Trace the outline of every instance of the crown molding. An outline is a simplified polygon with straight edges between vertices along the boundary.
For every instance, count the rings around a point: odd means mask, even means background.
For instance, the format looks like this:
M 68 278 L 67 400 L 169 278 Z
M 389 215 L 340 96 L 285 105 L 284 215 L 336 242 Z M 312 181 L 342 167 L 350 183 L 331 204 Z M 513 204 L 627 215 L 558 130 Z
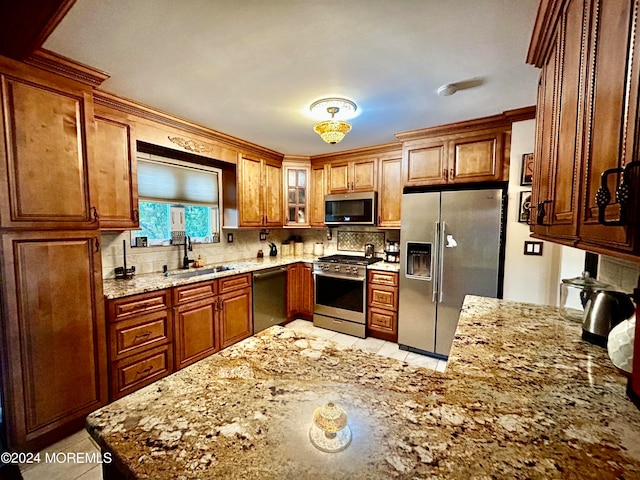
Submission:
M 394 142 L 392 143 L 365 147 L 332 153 L 315 155 L 310 157 L 311 161 L 314 163 L 319 163 L 336 159 L 342 159 L 368 156 L 381 155 L 394 152 L 397 153 L 401 151 L 402 147 L 402 142 Z
M 556 32 L 556 27 L 562 11 L 566 3 L 566 0 L 541 0 L 539 4 L 536 18 L 526 59 L 526 62 L 537 67 L 542 67 L 548 54 L 548 51 Z
M 414 140 L 440 135 L 457 134 L 492 128 L 505 128 L 510 127 L 513 122 L 531 118 L 535 118 L 535 107 L 524 107 L 519 109 L 511 110 L 496 115 L 478 118 L 465 121 L 447 124 L 416 130 L 398 133 L 395 134 L 398 139 L 404 142 Z
M 224 146 L 234 148 L 240 151 L 251 153 L 264 158 L 270 158 L 281 162 L 284 155 L 272 150 L 217 131 L 200 126 L 196 124 L 153 108 L 118 96 L 101 90 L 94 90 L 94 104 L 102 106 L 174 128 L 186 133 L 191 133 Z M 196 152 L 200 147 L 198 143 L 191 143 L 187 140 L 173 135 L 169 140 L 187 150 Z M 185 146 L 179 144 L 187 142 Z M 200 153 L 204 152 L 200 148 Z
M 86 65 L 80 63 L 45 49 L 38 49 L 23 61 L 30 65 L 79 82 L 95 87 L 99 86 L 111 76 L 107 73 Z

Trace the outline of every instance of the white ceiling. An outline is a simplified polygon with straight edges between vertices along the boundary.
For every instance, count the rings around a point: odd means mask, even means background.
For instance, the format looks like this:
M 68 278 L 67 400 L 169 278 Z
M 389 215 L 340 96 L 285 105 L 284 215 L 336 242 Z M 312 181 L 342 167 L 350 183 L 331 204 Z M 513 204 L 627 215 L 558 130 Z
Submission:
M 395 133 L 496 114 L 511 109 L 535 104 L 538 71 L 524 62 L 539 0 L 82 0 L 78 0 L 43 47 L 111 74 L 102 89 L 159 109 L 213 129 L 288 155 L 314 155 L 397 141 Z M 315 122 L 307 108 L 313 101 L 326 96 L 342 96 L 357 102 L 359 115 L 350 121 L 353 129 L 340 144 L 326 145 L 312 129 Z M 435 92 L 440 85 L 471 80 L 480 86 L 462 90 L 450 97 L 440 97 Z

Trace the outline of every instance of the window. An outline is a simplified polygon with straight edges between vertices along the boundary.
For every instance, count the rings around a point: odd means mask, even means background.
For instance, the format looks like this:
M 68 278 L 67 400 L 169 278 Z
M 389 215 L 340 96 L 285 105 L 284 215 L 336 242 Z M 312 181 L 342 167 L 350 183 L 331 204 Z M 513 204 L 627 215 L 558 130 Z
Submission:
M 185 234 L 193 241 L 206 243 L 219 241 L 219 197 L 220 170 L 214 168 L 142 153 L 138 159 L 138 181 L 140 224 L 141 230 L 132 232 L 132 242 L 134 237 L 146 237 L 149 245 L 183 244 Z

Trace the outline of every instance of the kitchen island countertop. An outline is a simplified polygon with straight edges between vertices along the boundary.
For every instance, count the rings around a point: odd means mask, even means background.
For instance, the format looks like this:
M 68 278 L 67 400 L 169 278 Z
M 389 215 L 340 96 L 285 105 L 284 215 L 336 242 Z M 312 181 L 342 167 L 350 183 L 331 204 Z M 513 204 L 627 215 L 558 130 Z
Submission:
M 463 306 L 450 360 L 443 374 L 279 327 L 271 328 L 119 400 L 89 415 L 86 427 L 105 452 L 114 454 L 114 464 L 105 468 L 105 480 L 117 469 L 125 478 L 166 479 L 237 478 L 464 479 L 640 478 L 640 413 L 625 395 L 626 380 L 612 367 L 605 350 L 580 339 L 580 325 L 560 319 L 557 308 L 468 296 Z M 318 451 L 307 440 L 313 409 L 331 399 L 346 409 L 354 439 L 348 449 L 334 454 Z

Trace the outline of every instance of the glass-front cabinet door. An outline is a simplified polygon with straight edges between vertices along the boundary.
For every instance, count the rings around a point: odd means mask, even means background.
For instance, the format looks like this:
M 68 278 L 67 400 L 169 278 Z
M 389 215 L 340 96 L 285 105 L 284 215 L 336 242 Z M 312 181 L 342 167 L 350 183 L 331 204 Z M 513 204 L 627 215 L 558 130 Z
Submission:
M 285 226 L 309 226 L 308 210 L 309 188 L 309 166 L 305 165 L 283 163 L 283 167 L 285 180 L 284 182 L 285 212 Z

